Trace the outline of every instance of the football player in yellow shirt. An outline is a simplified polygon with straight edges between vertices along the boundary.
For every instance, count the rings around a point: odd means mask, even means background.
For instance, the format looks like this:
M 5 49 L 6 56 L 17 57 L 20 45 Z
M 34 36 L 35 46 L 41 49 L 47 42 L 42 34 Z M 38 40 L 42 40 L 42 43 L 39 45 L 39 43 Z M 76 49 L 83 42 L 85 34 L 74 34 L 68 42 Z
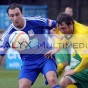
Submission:
M 65 72 L 61 80 L 60 79 L 60 84 L 62 87 L 63 88 L 77 88 L 77 86 L 73 84 L 81 85 L 80 86 L 80 88 L 88 88 L 88 27 L 75 21 L 74 21 L 72 17 L 64 13 L 60 13 L 58 17 L 57 18 L 57 28 L 62 32 L 60 33 L 64 34 L 64 39 L 63 37 L 62 42 L 65 46 L 63 47 L 59 47 L 58 50 L 60 50 L 60 48 L 62 48 L 66 47 L 66 45 L 66 44 L 71 43 L 72 45 L 72 46 L 78 54 L 78 55 L 75 53 L 73 54 L 74 58 L 80 61 L 80 63 L 72 69 Z
M 67 65 L 70 65 L 70 59 L 71 57 L 70 52 L 71 46 L 69 44 L 69 46 L 63 49 L 62 49 L 56 53 L 55 54 L 55 58 L 57 63 L 58 75 L 59 77 L 61 74 L 64 70 Z M 60 29 L 54 28 L 52 32 L 51 30 L 51 33 L 56 36 L 53 36 L 54 46 L 55 48 L 59 46 L 57 45 L 60 44 L 62 40 L 63 37 L 62 36 L 60 31 L 58 30 Z M 58 42 L 58 43 L 57 44 L 57 42 Z
M 58 72 L 58 76 L 60 76 L 60 75 L 63 71 L 66 66 L 69 65 L 70 65 L 70 61 L 71 55 L 70 56 L 71 51 L 70 53 L 71 47 L 71 45 L 69 45 L 69 46 L 61 50 L 55 54 L 56 62 L 57 62 Z M 63 38 L 59 35 L 62 34 L 59 30 L 58 28 L 53 28 L 51 31 L 51 33 L 55 35 L 56 37 L 54 39 L 55 43 L 56 41 L 60 44 L 60 43 L 62 39 Z M 72 16 L 73 16 L 73 9 L 70 7 L 66 7 L 64 12 L 69 15 Z M 56 42 L 55 45 L 56 48 L 58 45 Z

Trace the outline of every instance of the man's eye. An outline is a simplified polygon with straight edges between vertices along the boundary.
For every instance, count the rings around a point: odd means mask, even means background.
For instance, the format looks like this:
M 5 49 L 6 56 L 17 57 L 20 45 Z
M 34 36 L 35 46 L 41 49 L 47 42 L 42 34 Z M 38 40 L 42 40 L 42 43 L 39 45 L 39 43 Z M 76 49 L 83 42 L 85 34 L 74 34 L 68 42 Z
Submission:
M 17 13 L 16 16 L 19 16 L 21 14 Z
M 14 17 L 15 16 L 11 14 L 10 17 Z

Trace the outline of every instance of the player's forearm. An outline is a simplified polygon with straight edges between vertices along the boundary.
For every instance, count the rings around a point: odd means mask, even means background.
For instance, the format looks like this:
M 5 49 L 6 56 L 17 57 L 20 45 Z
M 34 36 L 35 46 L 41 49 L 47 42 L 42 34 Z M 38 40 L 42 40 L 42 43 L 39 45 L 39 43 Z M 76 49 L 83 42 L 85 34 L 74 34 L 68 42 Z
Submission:
M 0 66 L 2 62 L 2 58 L 4 57 L 0 56 Z
M 82 59 L 81 63 L 74 69 L 75 73 L 79 72 L 87 68 L 88 68 L 88 58 L 84 59 Z

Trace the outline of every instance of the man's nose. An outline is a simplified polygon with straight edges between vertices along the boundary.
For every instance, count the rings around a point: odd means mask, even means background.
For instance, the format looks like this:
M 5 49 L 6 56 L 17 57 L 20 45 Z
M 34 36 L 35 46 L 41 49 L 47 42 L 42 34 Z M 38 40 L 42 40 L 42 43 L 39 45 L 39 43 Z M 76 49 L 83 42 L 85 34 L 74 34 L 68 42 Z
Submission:
M 17 16 L 14 16 L 14 20 L 17 20 Z

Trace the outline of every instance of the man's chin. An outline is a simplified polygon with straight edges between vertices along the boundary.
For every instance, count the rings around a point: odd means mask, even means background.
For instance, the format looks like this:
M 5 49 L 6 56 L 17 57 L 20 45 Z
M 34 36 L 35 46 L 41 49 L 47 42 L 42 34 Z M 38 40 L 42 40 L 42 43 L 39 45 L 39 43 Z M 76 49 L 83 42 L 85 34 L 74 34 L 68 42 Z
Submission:
M 19 26 L 17 23 L 13 25 L 16 27 L 20 27 Z

